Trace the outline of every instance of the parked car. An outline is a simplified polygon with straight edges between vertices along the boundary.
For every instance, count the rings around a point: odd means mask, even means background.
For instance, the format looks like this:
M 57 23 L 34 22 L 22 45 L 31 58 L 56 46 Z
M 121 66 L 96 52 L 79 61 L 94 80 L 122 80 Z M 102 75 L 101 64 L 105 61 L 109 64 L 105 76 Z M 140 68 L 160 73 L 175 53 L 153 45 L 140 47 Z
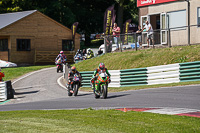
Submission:
M 18 65 L 14 63 L 1 60 L 0 61 L 0 67 L 16 67 Z

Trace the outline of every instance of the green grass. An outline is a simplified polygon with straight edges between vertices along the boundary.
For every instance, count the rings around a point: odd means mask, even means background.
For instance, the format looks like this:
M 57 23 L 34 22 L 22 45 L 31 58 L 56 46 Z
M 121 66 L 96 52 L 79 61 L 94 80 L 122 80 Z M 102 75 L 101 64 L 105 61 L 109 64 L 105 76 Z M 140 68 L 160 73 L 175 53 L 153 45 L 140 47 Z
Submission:
M 55 66 L 56 65 L 48 65 L 44 66 L 35 66 L 21 67 L 5 68 L 1 69 L 3 70 L 1 71 L 5 73 L 5 77 L 3 79 L 4 81 L 11 80 L 15 79 L 23 75 L 33 71 L 39 70 L 45 68 L 47 68 Z
M 200 60 L 200 45 L 194 45 L 190 46 L 179 46 L 170 48 L 148 49 L 141 50 L 135 51 L 130 51 L 119 53 L 121 52 L 115 53 L 109 53 L 105 55 L 78 63 L 76 64 L 75 65 L 79 71 L 92 71 L 96 69 L 101 62 L 105 63 L 106 67 L 110 70 L 120 70 L 125 69 L 138 68 L 154 66 L 170 64 L 177 63 L 185 62 L 198 61 Z
M 120 133 L 124 132 L 129 133 L 137 132 L 141 133 L 148 132 L 156 133 L 154 132 L 179 133 L 183 133 L 200 132 L 200 119 L 198 118 L 183 116 L 165 115 L 149 113 L 129 111 L 125 112 L 114 110 L 98 110 L 87 109 L 83 110 L 64 110 L 44 111 L 46 110 L 38 111 L 10 111 L 0 112 L 0 133 L 26 133 L 41 132 L 48 133 L 52 132 L 52 133 L 56 132 L 61 133 L 95 133 L 93 132 L 102 133 Z

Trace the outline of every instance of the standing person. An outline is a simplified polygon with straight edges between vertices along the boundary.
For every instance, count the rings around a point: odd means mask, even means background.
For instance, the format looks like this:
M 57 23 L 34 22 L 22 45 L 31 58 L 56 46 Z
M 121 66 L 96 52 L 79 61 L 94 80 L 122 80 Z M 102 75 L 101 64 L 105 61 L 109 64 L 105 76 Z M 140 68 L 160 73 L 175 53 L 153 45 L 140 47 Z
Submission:
M 149 48 L 149 43 L 150 43 L 149 39 L 151 39 L 153 44 L 153 48 L 154 46 L 154 41 L 153 36 L 154 38 L 153 33 L 153 29 L 151 24 L 147 21 L 145 22 L 146 24 L 142 30 L 142 32 L 145 28 L 148 33 L 147 34 L 147 40 L 148 46 Z
M 138 30 L 136 31 L 138 42 L 141 48 L 142 46 L 142 31 L 141 26 L 138 26 Z
M 5 77 L 4 73 L 1 72 L 1 67 L 0 70 L 0 82 L 4 81 L 3 80 L 2 78 Z
M 112 30 L 114 38 L 115 45 L 116 43 L 117 45 L 117 49 L 115 50 L 119 50 L 119 39 L 120 31 L 120 27 L 117 26 L 117 23 L 114 23 L 113 30 Z

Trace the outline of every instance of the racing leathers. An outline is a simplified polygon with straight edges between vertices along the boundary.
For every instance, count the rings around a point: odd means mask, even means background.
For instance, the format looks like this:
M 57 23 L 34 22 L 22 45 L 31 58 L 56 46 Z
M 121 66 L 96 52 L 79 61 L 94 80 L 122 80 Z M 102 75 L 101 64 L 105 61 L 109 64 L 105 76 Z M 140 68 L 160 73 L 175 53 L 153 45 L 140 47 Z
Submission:
M 61 59 L 61 61 L 64 65 L 66 63 L 67 59 L 65 55 L 64 54 L 60 54 L 56 57 L 56 61 L 59 59 Z
M 109 77 L 109 84 L 111 82 L 110 77 L 111 76 L 107 69 L 108 68 L 105 68 L 102 70 L 98 68 L 99 69 L 96 69 L 93 76 L 92 77 L 91 81 L 92 85 L 92 89 L 95 89 L 95 82 L 97 78 L 97 74 L 101 72 L 101 71 L 106 72 L 106 73 Z
M 68 76 L 68 85 L 67 86 L 69 90 L 70 88 L 71 90 L 70 85 L 73 80 L 74 75 L 77 74 L 79 76 L 80 80 L 80 84 L 79 84 L 81 87 L 81 82 L 82 78 L 80 73 L 79 73 L 76 69 L 74 73 L 71 71 L 69 71 Z

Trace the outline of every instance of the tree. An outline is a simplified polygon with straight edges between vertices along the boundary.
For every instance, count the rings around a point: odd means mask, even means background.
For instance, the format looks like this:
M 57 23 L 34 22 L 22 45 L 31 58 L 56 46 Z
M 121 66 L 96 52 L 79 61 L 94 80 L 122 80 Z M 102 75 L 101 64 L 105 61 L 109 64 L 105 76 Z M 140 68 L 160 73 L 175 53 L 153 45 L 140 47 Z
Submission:
M 137 22 L 137 15 L 138 11 L 135 0 L 91 0 L 93 1 L 85 0 L 1 0 L 0 3 L 0 13 L 14 12 L 18 11 L 37 10 L 52 18 L 53 19 L 70 28 L 73 23 L 77 21 L 79 24 L 77 31 L 78 33 L 85 34 L 86 38 L 86 45 L 90 45 L 90 34 L 97 33 L 102 33 L 103 29 L 104 13 L 106 9 L 110 6 L 114 4 L 117 11 L 117 21 L 118 25 L 122 25 L 127 19 L 133 18 L 134 21 Z

